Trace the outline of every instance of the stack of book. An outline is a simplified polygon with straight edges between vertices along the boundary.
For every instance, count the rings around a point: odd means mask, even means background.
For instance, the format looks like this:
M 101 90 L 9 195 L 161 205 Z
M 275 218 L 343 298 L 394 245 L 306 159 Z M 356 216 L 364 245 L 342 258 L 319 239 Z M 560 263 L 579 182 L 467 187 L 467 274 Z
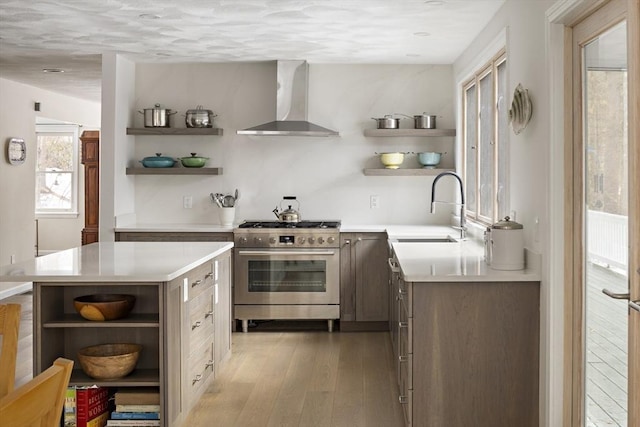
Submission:
M 134 388 L 130 389 L 120 389 L 115 394 L 115 411 L 111 412 L 110 418 L 107 422 L 108 427 L 122 426 L 126 427 L 145 426 L 160 426 L 160 396 L 158 388 Z
M 67 387 L 64 411 L 64 427 L 105 427 L 109 414 L 109 392 L 108 388 L 95 386 L 87 387 L 74 387 Z

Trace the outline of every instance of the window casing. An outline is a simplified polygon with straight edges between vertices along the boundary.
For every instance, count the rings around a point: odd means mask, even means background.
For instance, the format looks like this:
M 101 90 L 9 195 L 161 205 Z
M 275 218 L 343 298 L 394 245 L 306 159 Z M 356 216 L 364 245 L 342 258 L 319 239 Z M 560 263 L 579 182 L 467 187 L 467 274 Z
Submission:
M 63 215 L 78 216 L 78 189 L 79 155 L 78 126 L 72 125 L 36 125 L 36 169 L 35 208 L 37 216 L 59 216 Z
M 507 215 L 508 209 L 508 151 L 508 113 L 507 78 L 507 63 L 506 54 L 503 49 L 462 85 L 462 147 L 463 175 L 466 188 L 466 215 L 468 220 L 488 225 Z

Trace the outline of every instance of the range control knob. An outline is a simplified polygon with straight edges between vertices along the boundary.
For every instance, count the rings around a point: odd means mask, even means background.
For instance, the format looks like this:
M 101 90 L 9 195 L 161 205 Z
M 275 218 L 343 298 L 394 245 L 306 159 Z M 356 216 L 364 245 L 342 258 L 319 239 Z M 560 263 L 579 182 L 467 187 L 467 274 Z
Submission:
M 247 243 L 248 241 L 249 240 L 245 237 L 242 237 L 240 240 L 241 243 Z
M 300 237 L 297 239 L 300 244 L 303 244 L 306 240 L 306 238 L 301 236 L 302 237 Z
M 331 244 L 335 242 L 335 238 L 333 237 L 328 237 L 327 241 L 330 245 Z
M 262 238 L 258 237 L 255 237 L 254 239 L 254 243 L 260 243 L 262 242 Z
M 270 236 L 269 241 L 271 244 L 275 244 L 277 241 L 275 237 L 271 237 Z
M 323 244 L 324 242 L 324 238 L 322 237 L 318 237 L 317 241 L 319 245 L 320 244 Z
M 316 237 L 309 237 L 308 240 L 309 244 L 314 244 L 316 239 L 314 238 Z

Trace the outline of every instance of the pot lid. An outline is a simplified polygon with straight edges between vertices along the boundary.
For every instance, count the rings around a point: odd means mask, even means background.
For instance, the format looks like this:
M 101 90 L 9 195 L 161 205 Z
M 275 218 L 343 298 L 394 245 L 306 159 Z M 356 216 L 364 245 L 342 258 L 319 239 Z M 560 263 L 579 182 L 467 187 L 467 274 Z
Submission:
M 506 216 L 503 220 L 497 222 L 497 223 L 493 224 L 491 228 L 494 229 L 508 230 L 523 229 L 523 225 L 518 223 L 514 221 L 511 221 L 509 216 Z
M 164 156 L 163 157 L 161 153 L 155 153 L 155 156 L 151 156 L 143 158 L 143 161 L 165 160 L 168 160 L 173 161 L 175 160 L 171 157 Z
M 187 159 L 202 159 L 209 160 L 209 157 L 197 156 L 197 153 L 190 153 L 191 155 L 191 157 L 185 157 L 179 158 L 180 160 Z
M 191 114 L 202 113 L 212 114 L 213 112 L 212 110 L 204 109 L 202 105 L 198 105 L 195 109 L 189 109 L 187 110 L 187 114 Z

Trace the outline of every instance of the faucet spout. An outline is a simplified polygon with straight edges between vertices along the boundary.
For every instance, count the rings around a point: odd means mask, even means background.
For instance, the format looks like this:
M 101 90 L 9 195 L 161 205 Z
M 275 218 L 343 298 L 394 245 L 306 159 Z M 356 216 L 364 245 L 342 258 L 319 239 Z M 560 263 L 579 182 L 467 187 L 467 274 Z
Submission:
M 445 171 L 437 175 L 434 180 L 432 184 L 431 195 L 431 207 L 430 212 L 433 213 L 435 212 L 435 203 L 450 203 L 448 202 L 439 202 L 435 200 L 435 191 L 437 182 L 443 177 L 448 175 L 452 176 L 457 179 L 459 185 L 461 201 L 460 218 L 459 228 L 461 233 L 461 238 L 464 239 L 465 237 L 466 226 L 465 209 L 465 197 L 462 179 L 457 173 L 449 171 Z

